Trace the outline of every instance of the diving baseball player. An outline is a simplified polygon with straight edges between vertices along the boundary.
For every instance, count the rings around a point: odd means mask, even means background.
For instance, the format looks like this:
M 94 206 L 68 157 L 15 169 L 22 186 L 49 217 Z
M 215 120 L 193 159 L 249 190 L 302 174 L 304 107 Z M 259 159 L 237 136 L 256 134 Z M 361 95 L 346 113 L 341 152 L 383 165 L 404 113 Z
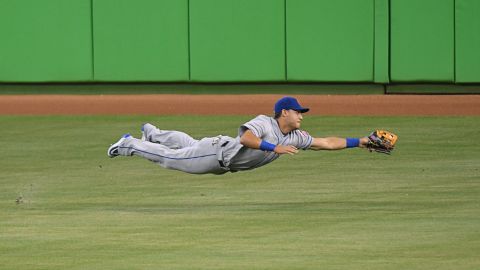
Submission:
M 294 97 L 284 97 L 277 101 L 274 107 L 275 117 L 260 115 L 241 126 L 236 138 L 221 135 L 214 137 L 209 137 L 197 140 L 182 132 L 161 130 L 149 123 L 142 125 L 142 139 L 136 139 L 127 133 L 118 141 L 109 147 L 107 153 L 109 157 L 136 155 L 149 160 L 165 168 L 172 169 L 194 174 L 223 174 L 227 172 L 234 172 L 254 169 L 272 162 L 284 154 L 296 154 L 300 150 L 336 150 L 357 147 L 365 148 L 389 154 L 397 139 L 396 135 L 388 133 L 395 137 L 388 142 L 392 145 L 384 144 L 382 138 L 377 137 L 377 133 L 386 131 L 376 131 L 368 137 L 358 138 L 341 138 L 335 137 L 315 138 L 305 131 L 299 129 L 304 115 L 310 109 L 302 107 Z

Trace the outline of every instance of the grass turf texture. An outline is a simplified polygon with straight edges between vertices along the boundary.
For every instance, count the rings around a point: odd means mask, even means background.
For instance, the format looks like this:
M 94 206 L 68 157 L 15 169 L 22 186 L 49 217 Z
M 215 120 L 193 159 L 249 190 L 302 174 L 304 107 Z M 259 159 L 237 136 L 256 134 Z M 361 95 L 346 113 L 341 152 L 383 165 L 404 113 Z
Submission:
M 399 134 L 398 148 L 392 156 L 369 153 L 359 149 L 331 152 L 306 151 L 294 156 L 285 156 L 270 165 L 251 171 L 220 176 L 208 175 L 197 176 L 164 169 L 137 157 L 108 159 L 105 149 L 127 131 L 139 137 L 139 123 L 150 121 L 165 129 L 181 129 L 197 137 L 221 134 L 234 135 L 239 124 L 251 118 L 243 116 L 231 117 L 191 116 L 68 117 L 64 116 L 32 117 L 0 116 L 2 150 L 0 182 L 0 269 L 315 269 L 480 269 L 480 148 L 478 143 L 479 117 L 424 118 L 402 117 L 381 118 L 355 117 L 305 117 L 303 126 L 314 135 L 360 136 L 368 133 L 372 127 L 391 129 Z

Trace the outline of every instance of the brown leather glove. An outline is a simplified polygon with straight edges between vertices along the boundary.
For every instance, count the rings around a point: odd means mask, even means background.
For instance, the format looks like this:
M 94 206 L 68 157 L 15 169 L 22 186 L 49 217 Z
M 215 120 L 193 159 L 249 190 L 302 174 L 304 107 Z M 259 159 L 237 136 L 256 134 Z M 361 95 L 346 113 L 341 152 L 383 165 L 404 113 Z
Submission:
M 380 153 L 389 154 L 392 152 L 399 137 L 391 132 L 383 130 L 377 130 L 373 132 L 368 136 L 369 141 L 367 145 L 368 150 L 371 152 L 375 151 Z

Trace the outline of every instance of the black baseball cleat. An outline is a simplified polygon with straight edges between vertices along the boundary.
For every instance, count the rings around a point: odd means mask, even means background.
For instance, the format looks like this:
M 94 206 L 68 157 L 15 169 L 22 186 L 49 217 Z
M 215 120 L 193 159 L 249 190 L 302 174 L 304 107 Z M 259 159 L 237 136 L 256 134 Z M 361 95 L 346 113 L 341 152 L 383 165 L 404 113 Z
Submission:
M 115 143 L 110 146 L 107 151 L 107 155 L 111 158 L 113 158 L 119 155 L 118 150 L 120 144 L 122 144 L 125 139 L 130 137 L 131 135 L 127 133 L 128 134 L 125 134 Z

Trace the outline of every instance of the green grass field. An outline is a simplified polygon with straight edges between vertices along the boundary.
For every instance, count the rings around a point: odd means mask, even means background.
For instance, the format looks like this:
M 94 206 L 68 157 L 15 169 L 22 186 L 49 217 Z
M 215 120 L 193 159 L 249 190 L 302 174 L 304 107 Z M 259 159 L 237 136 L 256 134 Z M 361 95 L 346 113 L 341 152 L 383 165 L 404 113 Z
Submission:
M 106 148 L 127 131 L 138 137 L 140 124 L 149 121 L 164 129 L 180 129 L 198 137 L 221 134 L 235 135 L 238 125 L 252 118 L 248 116 L 225 117 L 199 116 L 124 116 L 120 117 L 76 116 L 27 117 L 0 116 L 1 135 L 0 212 L 0 269 L 280 269 L 480 269 L 480 117 L 326 117 L 306 116 L 303 127 L 313 135 L 361 136 L 376 128 L 391 129 L 399 134 L 398 147 L 391 157 L 357 149 L 332 152 L 305 151 L 295 156 L 285 156 L 271 164 L 253 171 L 222 175 L 191 175 L 164 169 L 137 157 L 108 159 Z

